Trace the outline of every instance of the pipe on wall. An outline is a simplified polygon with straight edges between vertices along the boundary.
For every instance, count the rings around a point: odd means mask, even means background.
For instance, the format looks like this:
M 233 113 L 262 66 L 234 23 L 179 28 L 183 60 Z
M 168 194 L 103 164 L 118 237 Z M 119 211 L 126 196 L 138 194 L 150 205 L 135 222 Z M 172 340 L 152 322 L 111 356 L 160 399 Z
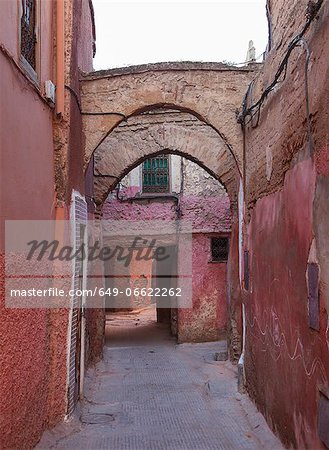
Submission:
M 64 23 L 65 19 L 64 12 L 64 0 L 56 0 L 56 69 L 56 113 L 58 117 L 62 117 L 64 113 L 64 100 L 65 78 L 65 69 L 64 36 Z

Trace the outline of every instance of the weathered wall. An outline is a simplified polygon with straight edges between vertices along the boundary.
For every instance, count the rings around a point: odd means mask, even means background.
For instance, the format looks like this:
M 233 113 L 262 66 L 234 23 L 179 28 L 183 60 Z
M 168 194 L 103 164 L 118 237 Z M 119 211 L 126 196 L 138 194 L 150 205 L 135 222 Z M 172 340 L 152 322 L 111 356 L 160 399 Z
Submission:
M 231 214 L 229 198 L 223 186 L 195 163 L 175 155 L 170 155 L 170 177 L 172 189 L 170 193 L 153 198 L 142 193 L 141 164 L 121 181 L 120 189 L 110 193 L 103 207 L 103 220 L 176 220 L 179 216 L 183 220 L 191 223 L 193 233 L 209 232 L 229 233 L 231 228 Z
M 162 63 L 158 64 L 133 67 L 97 72 L 83 76 L 81 90 L 82 106 L 84 113 L 84 131 L 86 139 L 85 157 L 87 166 L 91 153 L 95 150 L 96 170 L 113 177 L 99 178 L 98 183 L 113 189 L 117 182 L 137 164 L 156 151 L 161 151 L 165 148 L 178 153 L 180 149 L 184 155 L 199 163 L 224 184 L 230 197 L 234 222 L 236 217 L 236 197 L 242 171 L 243 151 L 243 142 L 241 130 L 236 122 L 236 112 L 240 105 L 248 85 L 262 67 L 254 64 L 240 69 L 216 63 Z M 134 140 L 125 132 L 133 120 L 132 129 L 141 118 L 144 112 L 156 111 L 160 108 L 164 108 L 185 114 L 190 122 L 193 117 L 195 122 L 188 125 L 200 125 L 195 129 L 191 126 L 185 126 L 183 116 L 180 125 L 167 120 L 159 124 L 149 124 L 146 131 L 140 126 L 141 130 L 135 133 Z M 230 288 L 232 328 L 234 335 L 232 341 L 234 348 L 232 352 L 235 356 L 240 350 L 238 318 L 240 307 L 239 290 L 232 281 Z M 95 202 L 102 203 L 104 194 L 95 184 Z M 217 141 L 214 146 L 214 135 Z M 234 272 L 234 260 L 232 266 Z
M 228 344 L 231 360 L 236 363 L 240 357 L 242 349 L 242 304 L 241 306 L 242 297 L 240 285 L 239 264 L 239 238 L 238 225 L 235 221 L 231 227 L 229 259 L 227 265 L 227 286 L 228 308 L 229 321 L 228 324 Z
M 48 220 L 53 218 L 54 177 L 52 141 L 52 111 L 43 98 L 43 81 L 52 77 L 51 26 L 52 2 L 47 2 L 42 7 L 41 33 L 45 59 L 39 69 L 40 85 L 36 86 L 32 84 L 19 64 L 18 43 L 18 3 L 8 0 L 0 3 L 0 72 L 0 119 L 1 127 L 0 140 L 1 162 L 0 201 L 0 250 L 2 255 L 4 247 L 4 220 Z M 4 275 L 3 255 L 1 256 L 0 277 L 0 364 L 1 368 L 0 389 L 0 447 L 4 449 L 22 448 L 22 441 L 25 449 L 33 446 L 37 441 L 44 428 L 47 416 L 48 373 L 50 359 L 48 329 L 48 310 L 17 310 L 5 308 Z
M 69 204 L 73 188 L 83 194 L 84 190 L 84 162 L 83 155 L 84 141 L 82 133 L 82 120 L 79 105 L 80 84 L 79 79 L 80 71 L 92 71 L 92 66 L 94 43 L 93 14 L 89 0 L 71 0 L 66 3 L 65 12 L 65 84 L 71 89 L 65 88 L 65 107 L 63 116 L 54 122 L 55 171 L 57 198 Z
M 227 197 L 221 198 L 212 197 L 206 202 L 197 196 L 187 196 L 182 199 L 180 206 L 182 214 L 182 220 L 191 222 L 194 232 L 217 232 L 226 233 L 230 232 L 231 221 L 230 204 Z M 128 201 L 121 203 L 118 201 L 110 202 L 106 202 L 103 208 L 103 220 L 175 220 L 177 216 L 176 211 L 176 203 L 171 199 L 165 198 L 158 200 L 150 200 Z
M 125 118 L 149 108 L 154 108 L 165 105 L 178 109 L 192 112 L 220 133 L 225 143 L 232 148 L 241 169 L 242 161 L 242 135 L 235 118 L 236 110 L 241 104 L 241 100 L 249 83 L 258 71 L 258 65 L 252 65 L 242 68 L 233 68 L 220 63 L 162 63 L 101 71 L 88 74 L 82 78 L 82 105 L 84 112 L 92 113 L 96 112 L 100 115 L 84 115 L 84 130 L 86 138 L 85 158 L 88 163 L 92 153 L 106 136 L 112 130 Z M 126 168 L 124 164 L 120 173 Z
M 289 3 L 282 0 L 267 0 L 268 9 L 270 13 L 270 25 L 272 32 L 272 46 L 271 51 L 277 55 L 285 51 L 287 44 L 296 33 L 296 31 L 301 29 L 303 27 L 308 9 L 309 0 L 290 0 Z
M 309 91 L 307 97 L 305 89 L 305 50 L 299 47 L 294 50 L 289 61 L 285 80 L 277 85 L 265 102 L 258 125 L 255 116 L 252 127 L 248 124 L 246 134 L 247 181 L 246 186 L 247 205 L 245 247 L 249 252 L 250 288 L 245 294 L 246 316 L 247 325 L 245 367 L 248 390 L 271 425 L 286 444 L 297 448 L 324 449 L 317 432 L 319 387 L 328 387 L 329 372 L 328 312 L 329 298 L 328 283 L 329 277 L 327 248 L 329 235 L 328 194 L 328 120 L 327 105 L 329 96 L 327 83 L 328 67 L 327 59 L 329 36 L 328 5 L 325 1 L 319 16 L 305 37 L 309 44 L 311 55 L 308 71 Z M 318 331 L 309 327 L 308 290 L 306 275 L 308 262 L 318 263 L 321 271 L 320 290 L 320 326 Z M 304 2 L 294 2 L 293 8 L 278 1 L 275 6 L 277 10 L 274 19 L 285 40 L 286 34 L 300 32 Z M 257 80 L 252 97 L 255 102 L 261 90 L 272 79 L 284 51 L 283 47 L 278 54 L 272 53 L 264 66 L 264 77 Z M 307 131 L 306 96 L 309 101 L 311 116 L 311 135 Z M 313 141 L 315 157 L 312 157 Z
M 79 77 L 81 71 L 91 71 L 93 56 L 95 49 L 95 27 L 93 13 L 92 2 L 88 0 L 72 0 L 66 10 L 66 40 L 66 84 L 72 90 L 65 90 L 66 105 L 63 118 L 57 125 L 55 136 L 56 160 L 56 186 L 58 199 L 70 203 L 73 189 L 84 195 L 87 187 L 86 193 L 90 222 L 93 218 L 93 209 L 90 198 L 93 194 L 92 183 L 93 175 L 91 165 L 85 173 L 84 159 L 83 155 L 85 143 L 84 136 L 82 132 L 82 120 L 80 108 L 80 86 Z M 87 310 L 87 340 L 86 344 L 87 352 L 87 363 L 93 363 L 101 357 L 104 337 L 104 312 L 96 308 Z M 88 288 L 99 287 L 103 284 L 100 279 L 90 278 L 88 282 Z M 99 274 L 103 273 L 94 268 L 90 270 Z M 97 238 L 99 230 L 94 233 L 93 239 Z
M 226 193 L 224 186 L 201 167 L 197 164 L 190 160 L 175 154 L 170 154 L 169 159 L 170 159 L 169 168 L 170 178 L 169 182 L 170 192 L 178 195 L 181 191 L 183 195 L 195 196 L 212 197 L 216 196 L 225 197 Z M 128 173 L 120 182 L 120 198 L 126 198 L 142 194 L 142 170 L 143 164 L 139 165 Z M 110 168 L 102 164 L 108 173 Z M 98 166 L 95 167 L 97 173 Z
M 20 62 L 19 45 L 19 1 L 4 0 L 0 4 L 0 61 L 1 71 L 0 90 L 1 94 L 0 121 L 3 126 L 1 134 L 1 194 L 0 205 L 1 231 L 0 248 L 3 249 L 3 226 L 6 219 L 48 220 L 55 218 L 55 173 L 63 171 L 66 164 L 54 167 L 53 122 L 53 110 L 44 97 L 44 80 L 56 82 L 55 75 L 54 41 L 55 29 L 55 1 L 39 2 L 40 10 L 37 68 L 38 81 L 31 83 L 29 76 Z M 0 357 L 2 372 L 0 387 L 0 448 L 31 448 L 38 440 L 45 427 L 53 425 L 64 417 L 66 392 L 66 350 L 68 327 L 68 311 L 48 310 L 10 310 L 4 308 L 3 285 L 3 268 L 1 264 L 1 315 L 0 338 L 2 343 Z M 91 28 L 89 2 L 84 0 L 74 4 L 75 11 L 72 16 L 72 2 L 66 2 L 66 31 L 73 36 L 79 57 L 71 57 L 75 72 L 74 77 L 78 79 L 77 67 L 80 63 L 83 70 L 91 70 L 92 46 L 90 35 L 86 30 Z M 80 172 L 73 180 L 74 187 L 83 180 L 82 148 L 81 129 L 71 137 L 70 145 Z M 65 176 L 56 177 L 58 191 L 65 191 Z M 71 40 L 67 39 L 66 53 L 68 58 L 74 53 L 71 46 Z M 56 136 L 60 135 L 60 142 L 65 141 L 63 129 L 57 128 Z M 80 140 L 77 151 L 73 144 L 78 136 Z M 63 209 L 57 217 L 66 218 L 63 204 Z M 85 36 L 83 41 L 77 40 L 77 33 Z M 72 117 L 72 121 L 79 122 L 77 116 Z M 88 39 L 90 51 L 85 49 Z M 65 158 L 70 158 L 68 149 Z M 58 143 L 55 137 L 55 148 Z
M 192 240 L 192 296 L 193 308 L 186 308 L 178 309 L 178 342 L 207 342 L 227 338 L 227 284 L 226 279 L 227 267 L 226 263 L 211 262 L 211 253 L 210 236 L 203 234 L 194 234 Z
M 295 448 L 321 448 L 317 436 L 317 416 L 318 386 L 328 386 L 329 372 L 328 348 L 325 337 L 327 317 L 322 296 L 320 310 L 321 323 L 319 332 L 310 329 L 308 323 L 308 310 L 306 272 L 310 249 L 313 237 L 312 222 L 312 213 L 315 183 L 315 172 L 312 163 L 309 159 L 298 164 L 286 174 L 284 186 L 280 192 L 268 196 L 257 202 L 248 230 L 252 295 L 247 298 L 247 377 L 249 390 L 256 399 L 276 430 L 278 430 L 285 443 L 293 443 Z

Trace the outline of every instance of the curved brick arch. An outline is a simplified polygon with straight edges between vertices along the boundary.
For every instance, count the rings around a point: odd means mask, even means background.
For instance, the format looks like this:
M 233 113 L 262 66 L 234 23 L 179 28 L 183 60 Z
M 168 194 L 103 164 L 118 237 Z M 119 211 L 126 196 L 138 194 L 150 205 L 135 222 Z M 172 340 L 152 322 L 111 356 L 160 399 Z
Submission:
M 228 149 L 226 144 L 212 127 L 206 125 L 192 115 L 175 110 L 159 110 L 132 117 L 114 129 L 96 150 L 94 156 L 95 172 L 94 195 L 97 204 L 101 204 L 106 198 L 109 191 L 113 189 L 117 182 L 148 157 L 161 153 L 171 153 L 181 155 L 197 163 L 223 184 L 226 188 L 232 201 L 234 200 L 236 189 L 238 173 L 236 162 L 233 155 Z
M 93 152 L 113 129 L 124 119 L 155 105 L 160 106 L 169 106 L 191 112 L 217 131 L 227 146 L 232 150 L 240 171 L 242 167 L 242 134 L 241 129 L 236 120 L 236 112 L 241 106 L 243 98 L 248 86 L 258 69 L 257 64 L 241 68 L 230 67 L 220 63 L 160 63 L 141 66 L 137 66 L 90 73 L 84 75 L 81 81 L 81 104 L 83 112 L 84 129 L 86 142 L 85 149 L 85 159 L 87 164 Z

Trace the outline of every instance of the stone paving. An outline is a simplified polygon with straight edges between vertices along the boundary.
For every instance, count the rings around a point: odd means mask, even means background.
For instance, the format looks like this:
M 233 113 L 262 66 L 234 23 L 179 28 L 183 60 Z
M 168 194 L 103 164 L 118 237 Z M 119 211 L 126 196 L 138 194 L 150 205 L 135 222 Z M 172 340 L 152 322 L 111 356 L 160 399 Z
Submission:
M 263 417 L 256 409 L 246 395 L 238 394 L 236 368 L 228 362 L 214 361 L 214 353 L 223 350 L 223 343 L 189 344 L 177 345 L 164 325 L 157 324 L 152 320 L 151 311 L 147 310 L 136 314 L 122 314 L 114 316 L 107 326 L 108 341 L 104 351 L 104 360 L 87 372 L 85 398 L 78 409 L 76 417 L 68 423 L 62 424 L 44 435 L 37 449 L 144 450 L 201 450 L 224 449 L 231 450 L 282 449 L 281 444 L 269 429 Z

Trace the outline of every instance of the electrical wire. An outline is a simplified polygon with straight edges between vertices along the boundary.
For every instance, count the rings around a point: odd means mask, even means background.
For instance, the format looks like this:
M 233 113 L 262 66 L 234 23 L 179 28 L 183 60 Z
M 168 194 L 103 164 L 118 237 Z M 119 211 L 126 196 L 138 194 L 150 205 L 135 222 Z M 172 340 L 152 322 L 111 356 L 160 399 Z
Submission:
M 83 111 L 81 105 L 79 97 L 76 91 L 70 86 L 66 84 L 65 83 L 65 88 L 69 91 L 75 100 L 81 115 L 96 116 L 102 116 L 113 115 L 121 117 L 125 120 L 127 119 L 126 115 L 122 113 L 118 112 L 87 112 Z
M 316 3 L 310 2 L 307 11 L 307 20 L 301 32 L 292 39 L 289 44 L 285 55 L 280 64 L 272 82 L 264 91 L 259 100 L 248 108 L 246 100 L 245 102 L 244 100 L 242 112 L 238 117 L 238 121 L 244 128 L 251 121 L 257 113 L 258 118 L 256 127 L 259 124 L 260 110 L 263 104 L 270 93 L 280 81 L 281 74 L 284 74 L 283 79 L 284 80 L 286 75 L 288 62 L 293 50 L 302 42 L 305 43 L 304 36 L 317 15 L 325 0 L 318 0 Z M 252 118 L 247 123 L 246 120 L 248 116 Z M 307 68 L 309 61 L 309 55 L 307 58 Z M 307 83 L 307 93 L 308 91 L 308 81 Z M 309 102 L 308 104 L 308 114 L 309 112 Z

